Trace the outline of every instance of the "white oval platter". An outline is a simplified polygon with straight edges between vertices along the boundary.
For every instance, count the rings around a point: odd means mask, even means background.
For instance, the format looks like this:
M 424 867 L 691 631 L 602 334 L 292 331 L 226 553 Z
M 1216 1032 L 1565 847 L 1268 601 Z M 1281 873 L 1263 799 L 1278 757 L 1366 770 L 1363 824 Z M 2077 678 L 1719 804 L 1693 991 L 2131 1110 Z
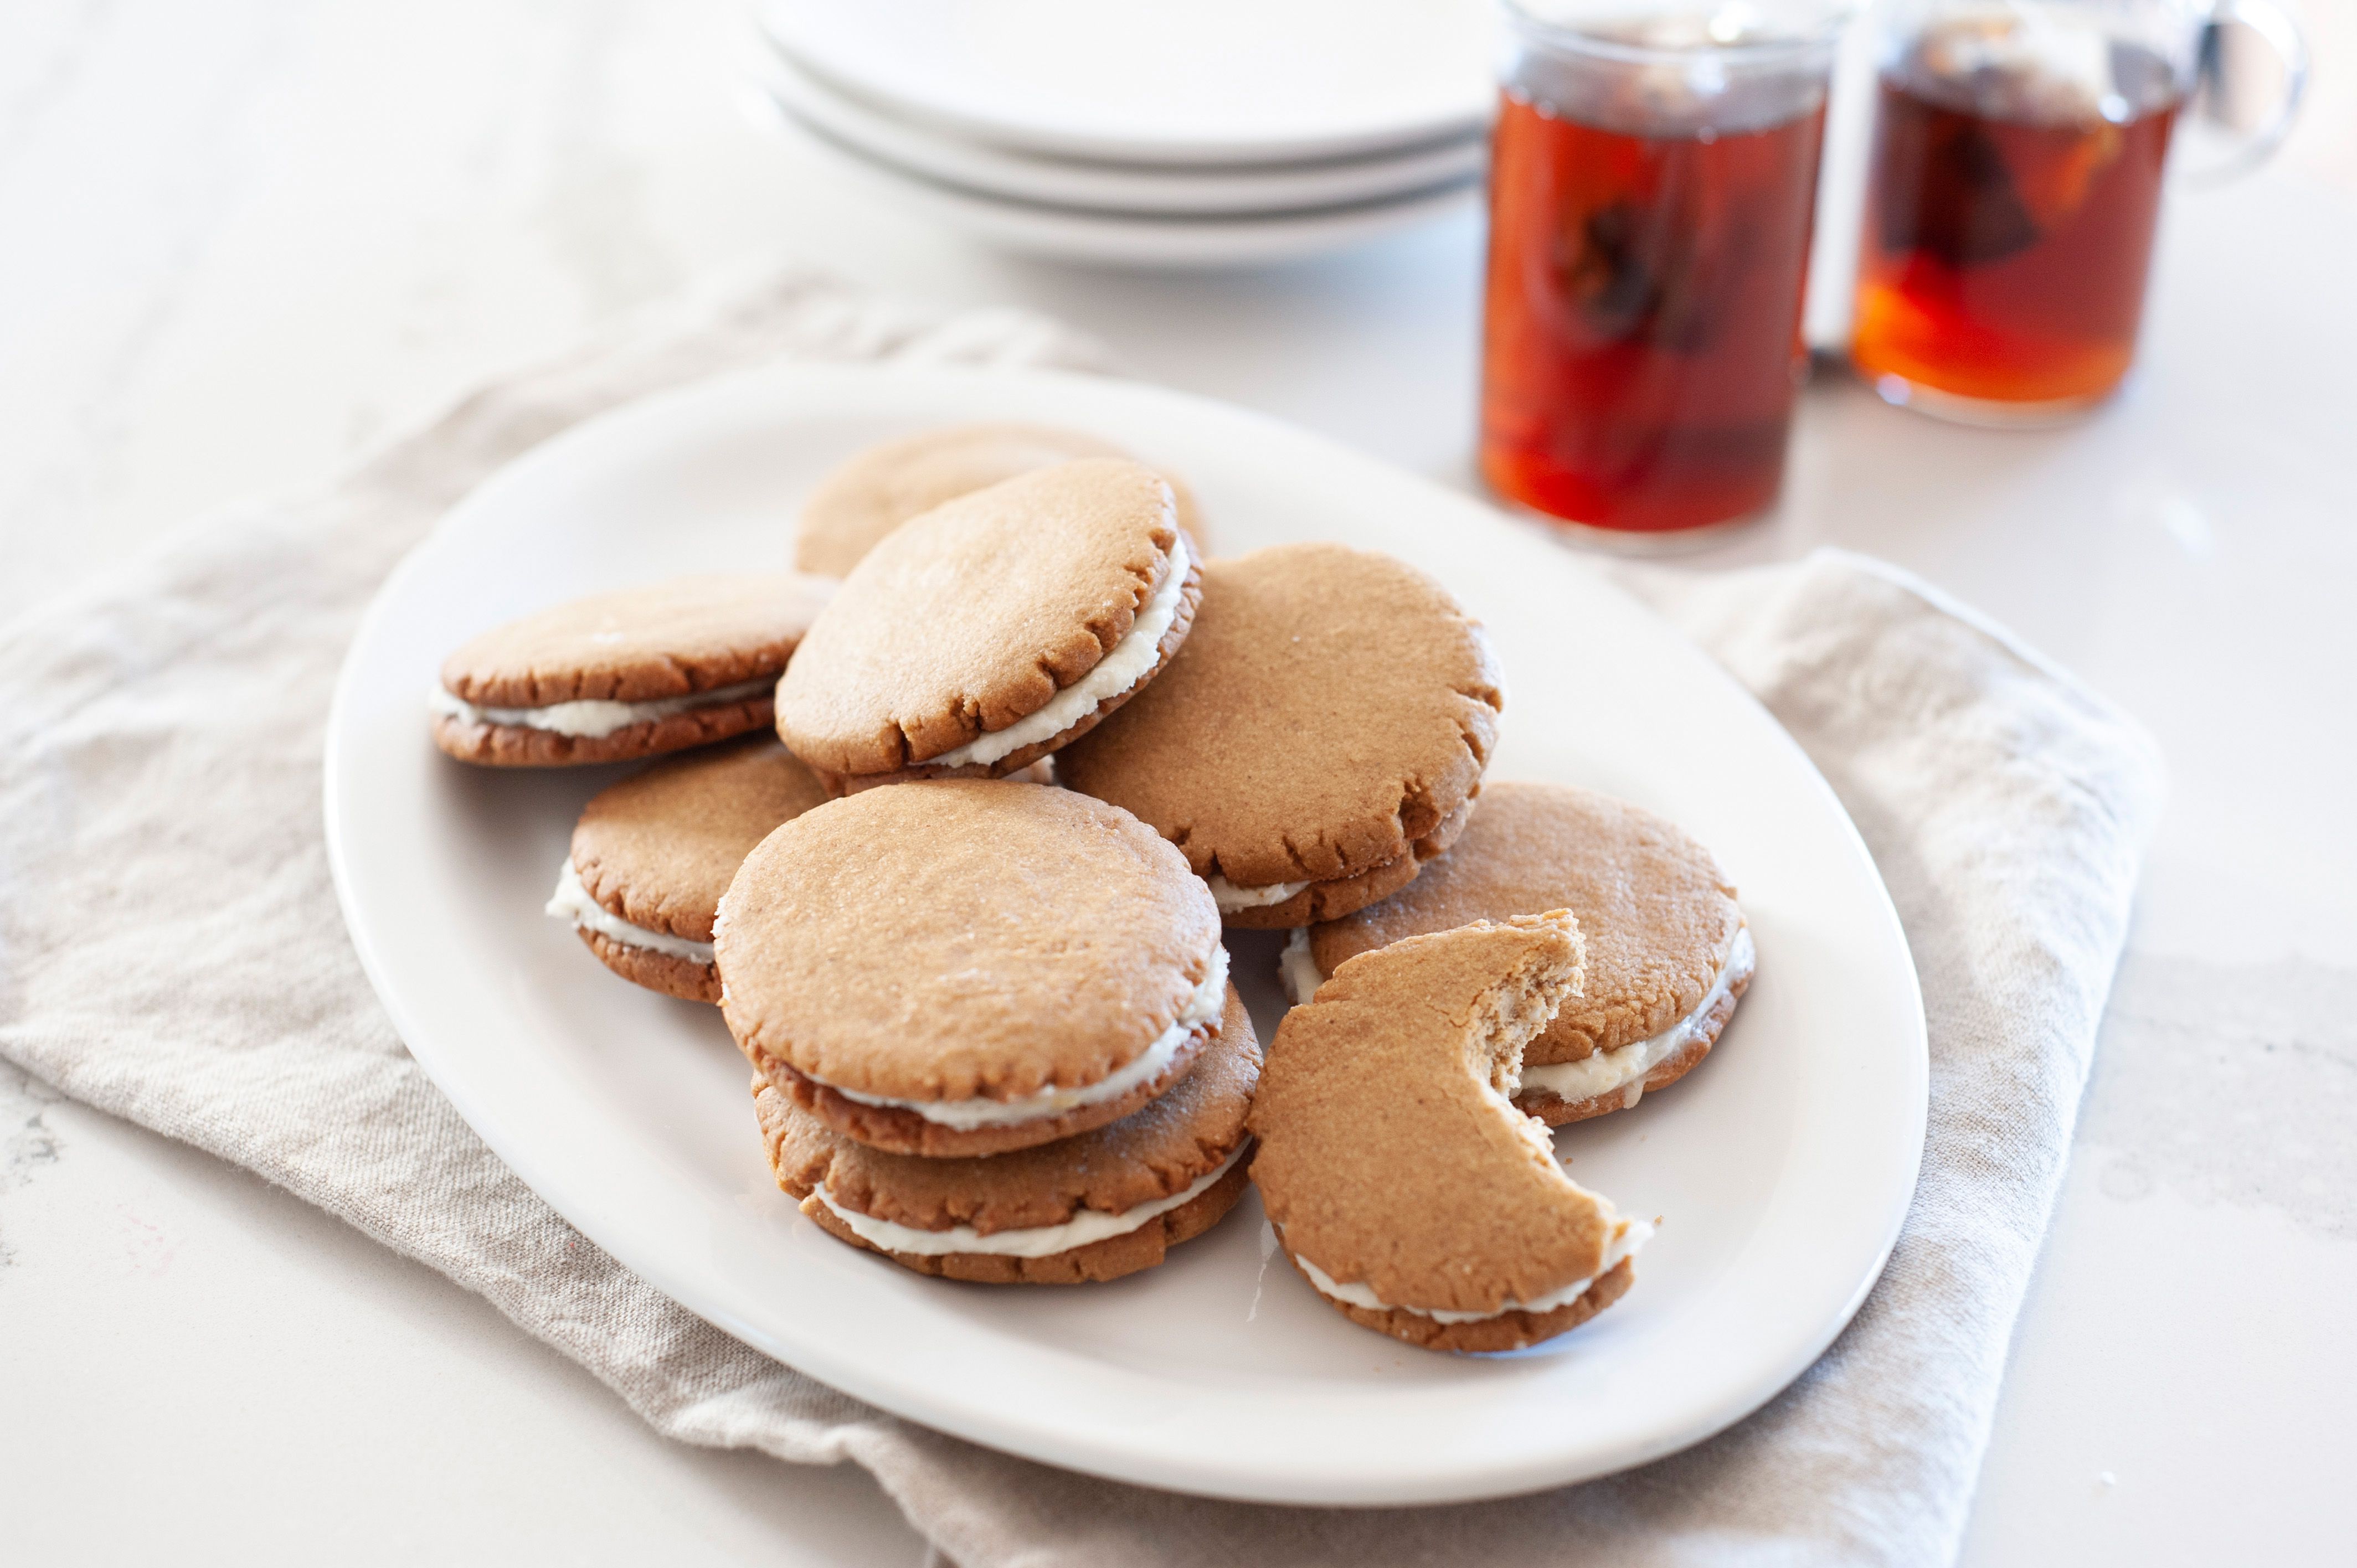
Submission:
M 780 367 L 705 382 L 596 418 L 524 456 L 467 498 L 386 582 L 343 667 L 327 736 L 326 818 L 335 877 L 358 951 L 405 1042 L 489 1144 L 570 1222 L 660 1289 L 735 1337 L 883 1408 L 988 1445 L 1103 1476 L 1208 1495 L 1303 1503 L 1403 1504 L 1514 1493 L 1600 1475 L 1677 1450 L 1745 1416 L 1800 1373 L 1843 1327 L 1880 1271 L 1911 1195 L 1923 1133 L 1928 1071 L 1921 1003 L 1903 934 L 1867 853 L 1827 786 L 1787 735 L 1699 650 L 1561 547 L 1462 495 L 1249 412 L 1165 391 L 1078 376 L 934 369 Z M 829 1239 L 773 1187 L 753 1125 L 744 1067 L 715 1009 L 666 1000 L 614 978 L 542 909 L 579 806 L 619 770 L 490 771 L 447 761 L 428 742 L 423 699 L 444 655 L 479 629 L 558 600 L 687 571 L 780 565 L 799 499 L 831 465 L 862 445 L 945 421 L 1030 419 L 1091 429 L 1188 477 L 1222 553 L 1315 537 L 1393 552 L 1433 572 L 1490 626 L 1508 683 L 1495 778 L 1544 778 L 1604 789 L 1670 815 L 1713 846 L 1737 882 L 1759 943 L 1760 977 L 1708 1063 L 1671 1091 L 1557 1136 L 1577 1178 L 1661 1224 L 1626 1298 L 1588 1326 L 1530 1352 L 1485 1359 L 1426 1354 L 1357 1327 L 1330 1309 L 1278 1257 L 1254 1199 L 1146 1274 L 1088 1288 L 992 1288 L 925 1279 Z M 1265 1040 L 1281 1015 L 1272 935 L 1234 934 L 1230 948 Z

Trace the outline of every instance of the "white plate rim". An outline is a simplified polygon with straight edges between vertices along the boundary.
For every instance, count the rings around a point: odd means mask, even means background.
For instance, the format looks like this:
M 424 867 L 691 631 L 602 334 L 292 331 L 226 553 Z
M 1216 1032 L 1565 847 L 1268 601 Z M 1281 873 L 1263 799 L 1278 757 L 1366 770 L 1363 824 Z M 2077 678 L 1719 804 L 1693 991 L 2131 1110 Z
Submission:
M 799 117 L 787 104 L 763 88 L 762 105 L 784 131 L 852 182 L 969 235 L 1023 254 L 1146 271 L 1248 266 L 1291 260 L 1349 247 L 1466 209 L 1481 189 L 1477 177 L 1399 198 L 1329 209 L 1243 216 L 1148 215 L 1087 212 L 996 198 L 921 177 L 859 151 Z
M 1100 127 L 1092 129 L 1035 113 L 1018 115 L 920 98 L 863 69 L 857 50 L 798 25 L 780 5 L 759 5 L 756 23 L 771 46 L 834 87 L 942 134 L 1038 155 L 1105 163 L 1229 167 L 1265 164 L 1293 164 L 1370 156 L 1436 144 L 1483 131 L 1494 111 L 1494 92 L 1486 91 L 1458 108 L 1381 124 L 1292 136 L 1124 134 Z
M 1003 408 L 1007 385 L 1060 389 L 1065 399 L 1141 399 L 1259 431 L 1368 470 L 1383 467 L 1374 460 L 1241 410 L 1153 388 L 1049 371 L 996 372 L 790 365 L 739 371 L 630 403 L 582 424 L 511 462 L 458 505 L 393 573 L 367 611 L 339 673 L 329 718 L 322 786 L 328 855 L 341 908 L 368 976 L 416 1058 L 498 1155 L 580 1230 L 659 1289 L 730 1334 L 871 1402 L 982 1444 L 1112 1478 L 1237 1499 L 1346 1505 L 1435 1502 L 1518 1493 L 1611 1473 L 1689 1446 L 1749 1414 L 1813 1363 L 1854 1314 L 1880 1273 L 1912 1198 L 1928 1101 L 1928 1060 L 1920 993 L 1900 927 L 1862 841 L 1798 746 L 1782 738 L 1846 833 L 1846 841 L 1881 897 L 1877 913 L 1900 964 L 1881 978 L 1904 989 L 1905 1034 L 1893 1058 L 1908 1070 L 1911 1123 L 1880 1130 L 1884 1148 L 1904 1150 L 1904 1179 L 1889 1182 L 1878 1243 L 1835 1312 L 1701 1412 L 1620 1444 L 1608 1455 L 1541 1454 L 1470 1475 L 1438 1466 L 1379 1476 L 1273 1477 L 1220 1455 L 1105 1447 L 1102 1431 L 1082 1440 L 1006 1410 L 963 1408 L 821 1345 L 786 1342 L 775 1328 L 712 1301 L 706 1281 L 683 1276 L 673 1262 L 649 1254 L 567 1196 L 567 1180 L 539 1150 L 509 1135 L 499 1111 L 477 1097 L 459 1062 L 428 1044 L 402 978 L 388 969 L 372 929 L 376 914 L 353 879 L 359 822 L 350 818 L 343 767 L 361 672 L 402 593 L 476 510 L 544 469 L 565 463 L 638 424 L 657 424 L 740 395 L 785 387 L 809 398 L 880 383 L 877 377 L 935 387 L 960 382 L 980 407 Z M 1515 525 L 1425 480 L 1393 471 L 1386 479 L 1503 532 Z
M 1280 215 L 1394 199 L 1476 178 L 1487 159 L 1487 139 L 1477 134 L 1379 156 L 1311 165 L 1265 166 L 1213 170 L 1179 166 L 1129 167 L 1029 155 L 940 134 L 886 113 L 803 69 L 783 51 L 775 49 L 755 69 L 757 79 L 791 115 L 847 147 L 911 175 L 994 198 L 1088 213 L 1137 216 L 1193 214 L 1215 217 Z

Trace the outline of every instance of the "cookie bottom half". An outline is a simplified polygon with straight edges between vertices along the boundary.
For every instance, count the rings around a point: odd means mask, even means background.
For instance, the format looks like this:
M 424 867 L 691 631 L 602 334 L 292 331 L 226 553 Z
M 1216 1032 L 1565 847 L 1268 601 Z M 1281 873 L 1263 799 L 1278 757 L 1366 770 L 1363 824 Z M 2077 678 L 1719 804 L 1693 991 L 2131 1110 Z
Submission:
M 1427 1349 L 1476 1353 L 1514 1350 L 1536 1344 L 1578 1326 L 1620 1298 L 1633 1281 L 1632 1261 L 1625 1258 L 1573 1301 L 1543 1313 L 1514 1311 L 1469 1322 L 1445 1322 L 1407 1309 L 1364 1307 L 1318 1293 L 1321 1300 L 1361 1326 Z
M 1209 1044 L 1217 1037 L 1217 1024 L 1209 1021 L 1197 1027 L 1180 1046 L 1164 1071 L 1116 1097 L 1053 1115 L 1010 1123 L 961 1129 L 932 1121 L 909 1108 L 866 1104 L 807 1076 L 756 1046 L 747 1052 L 755 1070 L 804 1111 L 842 1135 L 888 1152 L 937 1157 L 980 1156 L 1036 1146 L 1110 1124 L 1155 1100 L 1188 1076 Z
M 1697 1037 L 1652 1068 L 1641 1079 L 1594 1096 L 1570 1101 L 1539 1090 L 1516 1095 L 1515 1107 L 1554 1127 L 1634 1107 L 1644 1095 L 1670 1086 L 1694 1069 L 1711 1051 L 1749 985 L 1752 975 L 1748 972 L 1733 980 L 1702 1021 Z
M 1472 814 L 1477 797 L 1469 796 L 1423 836 L 1412 842 L 1405 853 L 1393 860 L 1349 876 L 1314 882 L 1294 897 L 1273 905 L 1222 912 L 1223 923 L 1242 929 L 1275 929 L 1303 927 L 1345 917 L 1394 894 L 1415 880 L 1425 864 L 1442 855 L 1462 832 Z
M 435 744 L 448 756 L 479 766 L 515 768 L 577 766 L 635 759 L 715 743 L 772 725 L 773 698 L 764 695 L 688 710 L 626 726 L 601 736 L 574 736 L 522 725 L 475 723 L 445 714 L 435 714 L 432 725 Z
M 877 1249 L 860 1238 L 814 1195 L 802 1198 L 801 1210 L 834 1237 L 864 1250 L 876 1251 L 908 1269 L 926 1275 L 982 1283 L 1069 1284 L 1109 1281 L 1159 1265 L 1171 1249 L 1209 1230 L 1236 1205 L 1248 1184 L 1248 1160 L 1240 1160 L 1218 1180 L 1189 1202 L 1152 1219 L 1135 1230 L 1049 1256 L 1030 1258 L 985 1253 L 911 1254 Z
M 722 987 L 716 966 L 618 941 L 590 929 L 576 927 L 576 934 L 605 966 L 619 976 L 640 986 L 679 999 L 717 1005 Z

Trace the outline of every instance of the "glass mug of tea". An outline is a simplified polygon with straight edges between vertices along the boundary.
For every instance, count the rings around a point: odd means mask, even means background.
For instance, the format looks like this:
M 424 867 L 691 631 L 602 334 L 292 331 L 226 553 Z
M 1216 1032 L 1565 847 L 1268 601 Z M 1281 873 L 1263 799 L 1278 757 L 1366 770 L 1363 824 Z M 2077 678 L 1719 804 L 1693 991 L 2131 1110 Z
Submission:
M 2255 76 L 2267 78 L 2254 132 L 2207 151 L 2208 173 L 2238 172 L 2263 158 L 2287 131 L 2306 73 L 2298 33 L 2283 13 L 2260 0 L 1892 0 L 1878 15 L 1877 105 L 1852 326 L 1854 365 L 1887 400 L 1971 424 L 2042 424 L 2073 417 L 2116 389 L 2134 357 L 2170 143 L 2198 91 L 2212 119 Z M 2274 62 L 2229 45 L 2255 34 Z
M 1845 5 L 1823 0 L 1505 0 L 1501 95 L 1492 152 L 1480 451 L 1483 478 L 1504 499 L 1609 542 L 1640 545 L 1682 540 L 1765 510 L 1780 489 L 1792 407 L 1807 364 L 1800 323 L 1828 83 Z

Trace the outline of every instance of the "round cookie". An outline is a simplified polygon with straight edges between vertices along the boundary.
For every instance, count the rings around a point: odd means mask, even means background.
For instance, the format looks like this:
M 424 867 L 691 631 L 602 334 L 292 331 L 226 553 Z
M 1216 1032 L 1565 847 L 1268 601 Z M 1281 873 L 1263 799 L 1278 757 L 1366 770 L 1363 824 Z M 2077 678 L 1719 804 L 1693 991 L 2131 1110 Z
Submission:
M 1579 928 L 1566 910 L 1408 939 L 1344 963 L 1312 1003 L 1287 1013 L 1273 1043 L 1248 1125 L 1259 1142 L 1252 1173 L 1281 1245 L 1312 1287 L 1352 1321 L 1424 1348 L 1482 1352 L 1518 1348 L 1574 1327 L 1619 1297 L 1632 1278 L 1630 1258 L 1652 1230 L 1571 1180 L 1556 1160 L 1544 1127 L 1510 1104 L 1523 1049 L 1580 983 Z
M 726 1022 L 756 1070 L 808 1112 L 847 1138 L 892 1152 L 937 1157 L 989 1155 L 1046 1143 L 1120 1120 L 1181 1080 L 1220 1026 L 1228 963 L 1215 907 L 1178 854 L 1126 812 L 1054 787 L 1008 781 L 935 780 L 862 792 L 803 813 L 768 836 L 745 861 L 727 891 L 716 940 Z
M 763 728 L 771 721 L 774 683 L 834 587 L 824 579 L 788 574 L 735 574 L 682 577 L 654 585 L 576 600 L 513 621 L 472 639 L 447 659 L 428 702 L 434 741 L 445 753 L 469 763 L 502 767 L 563 766 L 626 760 L 703 745 Z
M 777 728 L 787 743 L 835 792 L 923 777 L 1005 777 L 1060 748 L 1145 690 L 1188 637 L 1200 590 L 1200 571 L 1175 523 L 1170 488 L 1148 468 L 1125 459 L 1087 458 L 1023 475 L 936 508 L 891 533 L 858 564 L 804 640 L 777 693 Z
M 1346 915 L 1407 885 L 1465 829 L 1496 734 L 1502 693 L 1484 634 L 1436 582 L 1394 557 L 1315 542 L 1275 547 L 1206 566 L 1200 605 L 1186 648 L 1148 690 L 1057 757 L 1060 781 L 1130 810 L 1183 848 L 1232 925 L 1275 929 Z
M 976 424 L 934 429 L 864 449 L 827 474 L 802 506 L 792 548 L 796 569 L 834 577 L 845 577 L 875 544 L 904 522 L 941 504 L 1027 472 L 1082 457 L 1125 457 L 1130 455 L 1112 444 L 1076 431 L 1017 424 Z M 1174 490 L 1178 524 L 1188 533 L 1199 559 L 1205 554 L 1196 505 L 1188 486 L 1166 472 L 1163 476 Z
M 1161 1263 L 1170 1248 L 1207 1230 L 1232 1208 L 1247 1185 L 1245 1119 L 1260 1069 L 1261 1052 L 1243 1002 L 1230 987 L 1220 1030 L 1192 1071 L 1168 1093 L 1116 1122 L 1053 1144 L 981 1158 L 933 1159 L 877 1151 L 832 1130 L 764 1079 L 755 1079 L 756 1111 L 778 1183 L 817 1224 L 846 1242 L 877 1251 L 922 1274 L 992 1283 L 1071 1283 L 1114 1279 Z
M 712 936 L 719 902 L 748 854 L 776 827 L 828 799 L 816 779 L 771 736 L 759 736 L 663 761 L 593 796 L 579 819 L 547 913 L 569 921 L 595 955 L 618 975 L 681 999 L 717 1004 L 721 996 Z
M 1596 792 L 1551 784 L 1500 781 L 1485 788 L 1480 811 L 1445 859 L 1392 898 L 1296 936 L 1284 959 L 1286 988 L 1299 1001 L 1350 958 L 1404 938 L 1564 907 L 1575 912 L 1587 943 L 1586 983 L 1526 1051 L 1518 1106 L 1555 1125 L 1633 1106 L 1643 1094 L 1676 1081 L 1711 1049 L 1753 976 L 1755 946 L 1731 886 L 1707 850 L 1658 815 Z

